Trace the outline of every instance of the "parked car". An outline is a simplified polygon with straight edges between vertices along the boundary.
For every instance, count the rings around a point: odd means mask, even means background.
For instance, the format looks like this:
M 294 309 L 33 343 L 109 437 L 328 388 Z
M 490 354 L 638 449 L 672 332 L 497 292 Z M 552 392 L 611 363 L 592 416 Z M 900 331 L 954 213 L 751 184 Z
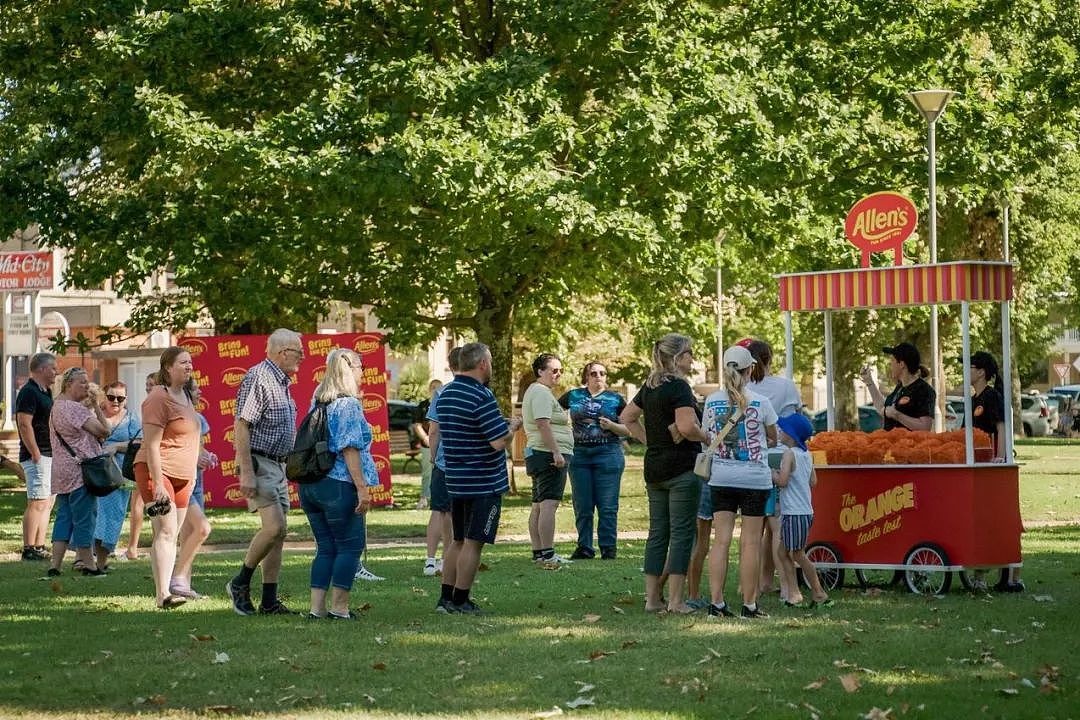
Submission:
M 1057 395 L 1040 394 L 1040 396 L 1047 405 L 1049 413 L 1049 423 L 1052 435 L 1056 431 L 1060 423 L 1060 401 L 1063 396 Z
M 959 396 L 946 396 L 944 428 L 947 431 L 958 430 L 964 426 L 965 411 L 964 404 L 964 398 Z
M 863 405 L 858 407 L 859 423 L 859 429 L 864 432 L 871 432 L 882 428 L 883 424 L 882 419 L 873 405 Z M 827 411 L 823 410 L 813 415 L 811 419 L 814 431 L 817 432 L 824 432 L 827 428 Z
M 390 430 L 402 430 L 411 432 L 411 426 L 415 421 L 418 405 L 410 401 L 391 399 L 388 403 L 389 426 Z
M 1021 417 L 1025 437 L 1044 437 L 1050 435 L 1053 429 L 1050 424 L 1050 415 L 1048 406 L 1041 396 L 1026 394 L 1021 396 Z
M 1080 398 L 1080 384 L 1073 384 L 1069 385 L 1064 385 L 1050 388 L 1048 392 L 1050 394 L 1067 395 L 1073 399 L 1074 405 Z

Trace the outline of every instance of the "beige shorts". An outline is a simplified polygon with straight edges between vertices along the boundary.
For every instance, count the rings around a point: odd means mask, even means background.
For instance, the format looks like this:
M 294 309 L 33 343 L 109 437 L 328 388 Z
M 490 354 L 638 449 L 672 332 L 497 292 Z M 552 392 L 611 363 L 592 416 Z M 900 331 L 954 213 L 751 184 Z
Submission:
M 277 504 L 282 508 L 283 513 L 286 517 L 291 506 L 284 464 L 263 456 L 252 454 L 252 460 L 255 476 L 256 496 L 247 500 L 249 512 L 257 512 L 262 508 Z

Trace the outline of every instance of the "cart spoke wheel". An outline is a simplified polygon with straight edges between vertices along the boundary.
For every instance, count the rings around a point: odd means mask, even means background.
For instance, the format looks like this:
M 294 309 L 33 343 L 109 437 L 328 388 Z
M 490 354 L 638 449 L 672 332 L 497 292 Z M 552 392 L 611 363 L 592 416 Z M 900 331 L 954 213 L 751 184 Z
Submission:
M 952 573 L 940 569 L 949 564 L 945 552 L 938 546 L 931 544 L 919 544 L 910 551 L 905 560 L 905 565 L 925 566 L 926 570 L 916 569 L 903 570 L 904 582 L 910 591 L 918 594 L 937 595 L 947 593 L 951 585 Z
M 829 543 L 814 543 L 807 547 L 805 554 L 810 561 L 816 564 L 821 562 L 836 563 L 842 562 L 839 552 Z M 844 570 L 840 568 L 819 568 L 817 572 L 822 588 L 828 592 L 842 587 L 844 580 Z M 798 574 L 801 585 L 810 588 L 809 584 L 800 569 Z
M 855 575 L 861 586 L 865 589 L 873 587 L 882 588 L 891 587 L 900 581 L 901 571 L 889 569 L 855 569 Z

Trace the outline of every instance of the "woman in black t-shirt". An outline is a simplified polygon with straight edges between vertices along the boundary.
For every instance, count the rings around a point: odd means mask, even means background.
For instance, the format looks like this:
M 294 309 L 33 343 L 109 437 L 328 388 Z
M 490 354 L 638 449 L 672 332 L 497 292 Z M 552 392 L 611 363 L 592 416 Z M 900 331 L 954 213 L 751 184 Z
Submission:
M 882 348 L 884 352 L 891 357 L 887 375 L 897 383 L 886 398 L 874 382 L 868 366 L 863 368 L 861 378 L 868 387 L 875 407 L 882 416 L 884 429 L 903 428 L 915 431 L 928 431 L 932 429 L 936 392 L 924 379 L 930 372 L 921 363 L 919 351 L 911 343 L 901 343 L 893 347 Z
M 1003 397 L 1001 393 L 1002 383 L 995 358 L 988 352 L 980 351 L 971 355 L 970 366 L 972 389 L 972 426 L 989 434 L 993 445 L 995 462 L 1005 462 L 1006 442 Z
M 686 613 L 694 611 L 683 601 L 683 590 L 695 533 L 695 522 L 701 483 L 693 472 L 696 456 L 707 437 L 700 425 L 700 416 L 695 396 L 686 379 L 692 370 L 693 354 L 690 337 L 669 333 L 653 345 L 652 371 L 642 388 L 620 415 L 620 420 L 635 438 L 647 444 L 644 466 L 644 474 L 649 504 L 650 523 L 644 562 L 646 581 L 646 612 L 663 610 L 661 577 L 667 571 L 670 579 L 669 597 L 666 608 L 669 612 Z

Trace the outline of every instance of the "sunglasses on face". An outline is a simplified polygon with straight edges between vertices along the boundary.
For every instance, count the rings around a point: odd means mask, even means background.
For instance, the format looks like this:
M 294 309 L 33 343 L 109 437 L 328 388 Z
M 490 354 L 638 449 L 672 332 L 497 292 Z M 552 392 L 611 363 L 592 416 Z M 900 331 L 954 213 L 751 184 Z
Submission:
M 547 368 L 547 370 L 548 370 L 554 374 L 561 374 L 563 369 L 559 368 Z
M 589 376 L 594 377 L 606 377 L 607 374 L 606 371 L 599 370 L 594 370 L 589 372 Z
M 106 398 L 111 402 L 118 403 L 122 403 L 126 400 L 126 396 L 122 396 L 110 394 L 106 394 Z

